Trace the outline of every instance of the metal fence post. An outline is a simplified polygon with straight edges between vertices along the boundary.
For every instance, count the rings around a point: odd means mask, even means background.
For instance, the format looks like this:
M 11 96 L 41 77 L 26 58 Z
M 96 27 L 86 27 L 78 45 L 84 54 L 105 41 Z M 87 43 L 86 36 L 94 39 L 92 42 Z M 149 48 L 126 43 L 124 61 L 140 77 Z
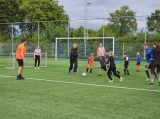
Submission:
M 146 15 L 145 18 L 145 39 L 144 43 L 146 43 Z M 145 49 L 144 51 L 144 60 L 145 58 Z
M 104 46 L 104 34 L 105 30 L 104 32 L 105 21 L 105 17 L 103 20 L 103 48 Z
M 68 58 L 69 56 L 69 33 L 70 21 L 68 19 Z
M 12 54 L 13 52 L 13 22 L 12 24 Z
M 122 56 L 123 58 L 124 50 L 124 42 L 123 44 L 123 52 Z
M 38 47 L 39 45 L 39 20 L 38 22 Z

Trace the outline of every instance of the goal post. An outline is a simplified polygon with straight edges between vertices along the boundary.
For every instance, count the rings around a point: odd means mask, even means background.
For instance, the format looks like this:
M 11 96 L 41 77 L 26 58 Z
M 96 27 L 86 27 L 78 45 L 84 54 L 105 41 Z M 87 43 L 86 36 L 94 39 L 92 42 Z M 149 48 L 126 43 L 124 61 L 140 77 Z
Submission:
M 12 69 L 19 68 L 18 64 L 16 60 L 16 53 L 11 53 L 8 60 L 7 64 L 6 69 Z M 27 68 L 31 67 L 35 67 L 34 53 L 25 53 L 26 64 L 24 64 L 24 67 L 29 67 Z M 47 67 L 47 52 L 43 52 L 45 53 L 41 53 L 42 60 L 41 58 L 40 60 L 40 67 Z M 37 63 L 38 65 L 38 62 Z
M 113 37 L 90 37 L 86 38 L 82 37 L 75 37 L 70 38 L 56 38 L 55 41 L 55 60 L 64 59 L 70 58 L 69 57 L 70 51 L 73 46 L 74 43 L 77 43 L 78 51 L 78 53 L 80 53 L 79 59 L 87 59 L 90 55 L 92 52 L 94 55 L 94 57 L 97 57 L 97 50 L 99 46 L 100 43 L 102 43 L 102 44 L 105 48 L 105 49 L 109 51 L 113 51 L 113 53 L 117 56 L 118 56 L 117 51 L 117 45 L 118 39 Z

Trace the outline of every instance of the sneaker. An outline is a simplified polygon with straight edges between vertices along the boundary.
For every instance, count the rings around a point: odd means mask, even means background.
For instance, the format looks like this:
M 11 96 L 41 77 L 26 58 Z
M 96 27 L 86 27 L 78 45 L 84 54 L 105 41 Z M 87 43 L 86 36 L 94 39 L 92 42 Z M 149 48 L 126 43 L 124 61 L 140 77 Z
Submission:
M 25 79 L 25 78 L 21 76 L 20 79 Z
M 146 78 L 145 80 L 152 80 L 150 78 Z
M 35 68 L 36 70 L 36 67 Z
M 153 83 L 150 83 L 150 86 L 153 86 Z
M 97 75 L 100 76 L 102 76 L 102 74 Z
M 126 74 L 129 75 L 131 74 Z
M 107 81 L 112 83 L 114 81 L 112 80 Z
M 135 71 L 138 72 L 140 71 Z
M 120 82 L 123 82 L 123 78 L 121 76 L 120 78 Z
M 158 79 L 158 76 L 156 76 L 155 79 Z
M 126 74 L 123 74 L 124 77 Z
M 22 79 L 20 77 L 15 80 L 24 80 Z
M 73 72 L 73 74 L 78 74 L 75 72 Z
M 92 73 L 92 70 L 90 70 L 90 73 Z
M 39 66 L 38 69 L 40 69 Z
M 71 72 L 71 70 L 69 70 L 68 73 L 69 75 Z

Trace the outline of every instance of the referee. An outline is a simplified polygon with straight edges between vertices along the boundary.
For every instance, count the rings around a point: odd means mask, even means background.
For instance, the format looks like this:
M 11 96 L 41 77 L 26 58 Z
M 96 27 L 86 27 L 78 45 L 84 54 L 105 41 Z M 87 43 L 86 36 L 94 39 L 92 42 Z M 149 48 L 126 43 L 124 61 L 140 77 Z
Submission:
M 159 87 L 160 85 L 160 44 L 159 46 L 158 42 L 154 42 L 153 46 L 155 47 L 150 51 L 149 56 L 149 57 L 151 60 L 152 61 L 150 65 L 151 69 L 151 82 L 150 86 L 153 86 L 153 82 L 155 69 L 157 66 L 157 72 L 159 80 Z M 151 56 L 151 55 L 153 52 L 153 60 Z
M 23 38 L 22 41 L 22 43 L 18 45 L 18 47 L 16 53 L 16 59 L 19 65 L 18 75 L 17 76 L 17 80 L 23 80 L 24 79 L 21 74 L 22 74 L 22 71 L 24 67 L 24 65 L 25 62 L 26 64 L 25 56 L 24 58 L 25 52 L 25 47 L 24 47 L 27 42 L 27 39 Z M 24 62 L 23 64 L 23 59 L 24 61 Z
M 41 56 L 41 50 L 39 46 L 38 45 L 34 52 L 35 65 L 35 69 L 36 69 L 37 61 L 38 59 L 38 69 L 41 69 L 39 68 Z
M 73 47 L 71 50 L 70 59 L 70 63 L 69 72 L 68 73 L 70 74 L 73 67 L 73 63 L 74 63 L 74 67 L 73 74 L 76 74 L 78 65 L 77 56 L 79 56 L 81 55 L 77 53 L 77 44 L 75 43 L 74 42 Z

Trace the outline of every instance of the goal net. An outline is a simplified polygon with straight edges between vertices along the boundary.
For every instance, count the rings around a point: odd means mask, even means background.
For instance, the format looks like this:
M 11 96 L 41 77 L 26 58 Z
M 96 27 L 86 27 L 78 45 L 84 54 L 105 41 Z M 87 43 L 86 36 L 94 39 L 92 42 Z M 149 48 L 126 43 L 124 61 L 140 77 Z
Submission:
M 6 68 L 8 69 L 12 69 L 19 68 L 18 62 L 16 60 L 16 53 L 11 53 L 8 60 Z M 35 67 L 34 53 L 25 53 L 26 64 L 24 64 L 24 67 Z M 47 67 L 47 52 L 43 53 L 41 53 L 42 60 L 41 58 L 40 60 L 40 67 Z M 37 60 L 37 64 L 38 66 L 38 62 Z
M 78 51 L 78 53 L 81 55 L 77 58 L 82 59 L 86 59 L 91 55 L 89 54 L 93 53 L 95 58 L 97 57 L 97 50 L 99 46 L 100 43 L 102 43 L 105 48 L 106 51 L 113 51 L 114 55 L 116 55 L 117 56 L 116 61 L 121 61 L 118 56 L 117 49 L 117 47 L 118 39 L 113 37 L 91 37 L 85 38 L 81 37 L 83 38 L 56 38 L 55 43 L 55 60 L 66 59 L 70 57 L 70 53 L 71 49 L 72 48 L 74 43 L 78 44 L 77 45 Z

